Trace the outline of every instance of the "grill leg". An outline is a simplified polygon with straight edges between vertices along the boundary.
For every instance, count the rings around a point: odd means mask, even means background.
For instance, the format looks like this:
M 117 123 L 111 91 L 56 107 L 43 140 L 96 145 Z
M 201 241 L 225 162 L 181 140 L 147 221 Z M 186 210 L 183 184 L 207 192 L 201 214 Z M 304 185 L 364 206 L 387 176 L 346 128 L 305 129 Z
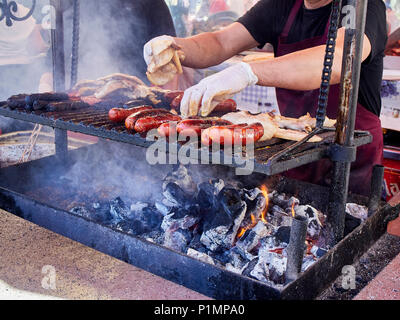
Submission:
M 67 131 L 61 129 L 55 128 L 55 152 L 57 157 L 61 160 L 66 160 L 68 155 L 68 142 Z

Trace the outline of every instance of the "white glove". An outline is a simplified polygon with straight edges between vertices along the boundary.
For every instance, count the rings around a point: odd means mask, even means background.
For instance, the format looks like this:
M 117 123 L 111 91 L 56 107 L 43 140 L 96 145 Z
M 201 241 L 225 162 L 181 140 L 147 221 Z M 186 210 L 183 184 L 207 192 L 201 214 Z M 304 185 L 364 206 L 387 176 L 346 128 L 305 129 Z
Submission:
M 196 85 L 186 90 L 181 103 L 181 113 L 183 117 L 195 116 L 199 114 L 204 117 L 208 116 L 211 113 L 218 103 L 230 98 L 235 94 L 241 91 L 247 87 L 255 84 L 258 82 L 258 78 L 252 70 L 249 64 L 241 62 L 218 73 L 203 79 Z
M 147 65 L 149 65 L 151 61 L 153 54 L 153 43 L 159 42 L 170 41 L 173 43 L 174 43 L 174 41 L 173 37 L 167 35 L 163 35 L 154 38 L 149 41 L 144 45 L 143 52 L 144 59 Z

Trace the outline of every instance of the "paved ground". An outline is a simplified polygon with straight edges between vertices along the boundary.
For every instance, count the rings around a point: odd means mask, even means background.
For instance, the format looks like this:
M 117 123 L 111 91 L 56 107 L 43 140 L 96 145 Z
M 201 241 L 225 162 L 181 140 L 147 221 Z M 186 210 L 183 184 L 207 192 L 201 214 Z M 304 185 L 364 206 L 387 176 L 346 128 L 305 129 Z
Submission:
M 400 255 L 398 255 L 390 264 L 377 275 L 375 279 L 368 284 L 355 298 L 354 300 L 400 300 Z
M 54 233 L 39 227 L 0 210 L 0 299 L 54 299 L 58 298 L 69 299 L 119 299 L 142 300 L 186 300 L 209 299 L 204 296 L 169 281 L 163 279 Z M 54 291 L 52 277 L 52 267 L 54 267 L 56 278 Z
M 208 299 L 207 297 L 156 276 L 49 231 L 0 210 L 0 299 L 121 299 L 144 300 L 187 300 Z M 339 300 L 400 299 L 400 238 L 386 233 L 380 240 L 353 265 L 356 271 L 356 290 L 343 290 L 342 285 L 342 279 L 340 276 L 317 300 Z M 51 273 L 54 269 L 56 274 L 55 289 L 51 288 Z

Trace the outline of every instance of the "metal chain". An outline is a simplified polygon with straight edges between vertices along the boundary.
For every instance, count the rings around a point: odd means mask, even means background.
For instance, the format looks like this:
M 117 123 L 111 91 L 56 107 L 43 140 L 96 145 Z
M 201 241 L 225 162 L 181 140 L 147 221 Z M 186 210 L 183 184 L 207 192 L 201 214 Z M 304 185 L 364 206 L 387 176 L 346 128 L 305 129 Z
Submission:
M 74 0 L 73 7 L 73 23 L 72 46 L 71 69 L 71 82 L 70 86 L 71 88 L 76 84 L 78 76 L 79 49 L 79 40 L 80 18 L 80 5 L 79 0 Z
M 327 109 L 332 69 L 334 58 L 335 49 L 336 45 L 337 33 L 339 27 L 342 4 L 342 0 L 333 0 L 332 7 L 332 11 L 330 19 L 330 24 L 328 33 L 328 37 L 326 45 L 326 54 L 324 59 L 324 63 L 322 75 L 322 79 L 318 101 L 318 106 L 316 115 L 317 121 L 316 128 L 322 128 L 324 124 L 326 115 L 326 109 Z

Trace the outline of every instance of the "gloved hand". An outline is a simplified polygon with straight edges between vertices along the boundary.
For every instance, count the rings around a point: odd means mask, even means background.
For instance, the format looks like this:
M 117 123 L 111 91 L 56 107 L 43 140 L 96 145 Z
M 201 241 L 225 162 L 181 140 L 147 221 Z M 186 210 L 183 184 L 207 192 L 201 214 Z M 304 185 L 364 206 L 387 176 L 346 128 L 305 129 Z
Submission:
M 203 79 L 196 85 L 186 90 L 181 103 L 181 115 L 184 117 L 195 116 L 199 114 L 204 117 L 208 116 L 213 110 L 219 102 L 223 101 L 230 98 L 235 94 L 241 91 L 247 87 L 255 84 L 258 82 L 258 78 L 252 70 L 249 64 L 241 62 L 209 77 Z
M 147 65 L 149 65 L 151 61 L 153 55 L 156 55 L 160 53 L 158 52 L 153 52 L 153 46 L 157 48 L 157 43 L 168 42 L 175 43 L 173 37 L 167 35 L 164 35 L 153 38 L 144 45 L 143 52 L 144 59 Z M 153 45 L 156 44 L 156 46 Z M 162 47 L 164 46 L 159 46 Z

